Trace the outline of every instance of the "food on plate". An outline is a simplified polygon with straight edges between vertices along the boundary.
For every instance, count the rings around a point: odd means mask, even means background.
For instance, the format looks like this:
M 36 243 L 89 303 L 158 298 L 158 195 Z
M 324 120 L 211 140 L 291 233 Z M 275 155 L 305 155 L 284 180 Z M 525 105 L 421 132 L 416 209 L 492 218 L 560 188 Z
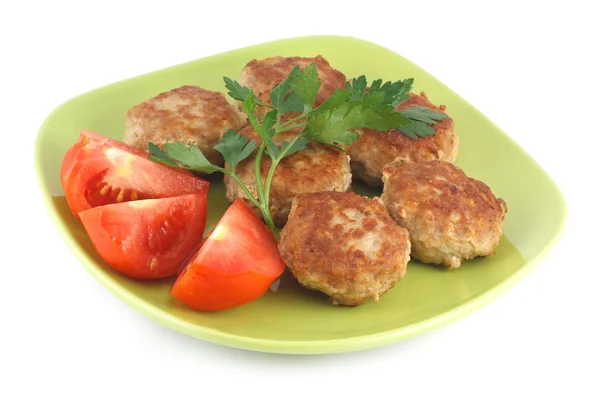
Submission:
M 413 79 L 383 82 L 380 78 L 368 85 L 365 75 L 349 80 L 321 57 L 276 57 L 251 61 L 244 67 L 240 83 L 224 77 L 227 94 L 241 105 L 237 111 L 222 94 L 187 85 L 161 94 L 128 111 L 124 144 L 91 132 L 82 132 L 79 140 L 64 156 L 60 177 L 72 212 L 79 217 L 98 254 L 119 272 L 140 280 L 178 275 L 169 294 L 196 310 L 215 311 L 240 306 L 263 296 L 287 267 L 302 286 L 328 294 L 334 304 L 357 306 L 372 299 L 376 301 L 405 276 L 410 255 L 426 263 L 441 263 L 456 269 L 464 259 L 491 254 L 499 243 L 506 206 L 485 184 L 469 178 L 453 164 L 458 155 L 458 137 L 444 107 L 436 107 L 423 95 L 411 94 Z M 227 199 L 232 203 L 203 243 L 209 184 L 192 173 L 210 174 L 223 172 Z M 374 187 L 384 185 L 382 198 L 368 198 L 349 192 L 353 173 Z M 276 226 L 282 227 L 279 246 L 274 235 Z
M 278 252 L 277 243 L 273 235 L 261 220 L 240 200 L 236 200 L 228 209 L 208 237 L 198 252 L 180 274 L 170 291 L 171 295 L 192 308 L 205 311 L 216 311 L 243 305 L 264 295 L 272 284 L 285 271 L 285 266 Z
M 63 159 L 61 170 L 61 180 L 67 202 L 73 214 L 77 215 L 82 211 L 99 206 L 126 201 L 169 197 L 197 193 L 206 194 L 210 184 L 190 173 L 156 163 L 148 159 L 148 153 L 90 131 L 82 131 L 79 139 L 68 151 Z
M 282 227 L 286 222 L 294 198 L 300 194 L 324 191 L 347 191 L 351 183 L 351 175 L 348 155 L 338 150 L 319 143 L 308 143 L 307 147 L 281 160 L 274 172 L 271 183 L 269 206 L 270 213 L 276 226 Z M 255 153 L 238 164 L 236 168 L 237 175 L 255 197 L 257 195 L 255 169 Z M 261 215 L 260 210 L 254 206 L 236 180 L 229 175 L 224 175 L 227 201 L 232 202 L 238 198 L 242 199 L 257 215 Z M 284 140 L 289 142 L 301 129 L 296 129 L 278 135 L 273 138 L 273 142 L 279 147 Z M 260 169 L 262 181 L 265 181 L 272 162 L 269 157 L 262 157 Z M 260 144 L 261 140 L 251 126 L 246 126 L 239 133 Z
M 410 233 L 412 247 L 411 256 L 425 263 L 436 264 L 443 264 L 449 269 L 458 268 L 463 260 L 493 254 L 503 232 L 503 221 L 507 211 L 507 206 L 503 200 L 495 197 L 491 190 L 485 183 L 469 177 L 458 167 L 448 162 L 436 160 L 421 162 L 395 162 L 386 166 L 383 171 L 384 186 L 382 199 L 393 218 Z
M 201 241 L 205 227 L 207 212 L 207 193 L 199 193 L 167 198 L 141 200 L 105 205 L 89 209 L 78 213 L 81 221 L 96 251 L 110 266 L 128 276 L 139 279 L 155 279 L 175 275 L 181 266 Z
M 333 303 L 354 306 L 362 304 L 371 299 L 377 300 L 405 276 L 411 246 L 408 233 L 392 219 L 379 198 L 370 199 L 353 193 L 327 192 L 300 195 L 294 201 L 288 222 L 281 231 L 279 249 L 282 257 L 289 269 L 302 286 L 320 291 L 330 296 Z
M 238 130 L 247 124 L 246 116 L 230 104 L 222 93 L 208 90 L 196 86 L 187 85 L 162 93 L 132 108 L 127 112 L 124 142 L 143 150 L 148 150 L 148 141 L 160 146 L 168 142 L 180 142 L 188 145 L 193 144 L 200 148 L 207 159 L 215 165 L 223 165 L 223 159 L 220 153 L 214 150 L 214 146 L 227 129 Z
M 235 181 L 246 198 L 261 214 L 268 227 L 273 230 L 276 225 L 271 214 L 270 195 L 275 173 L 282 160 L 312 146 L 311 142 L 343 151 L 343 145 L 349 145 L 359 136 L 353 129 L 373 128 L 383 131 L 399 128 L 399 134 L 415 137 L 436 134 L 427 122 L 421 121 L 426 117 L 433 122 L 446 118 L 445 114 L 429 110 L 423 111 L 413 107 L 403 111 L 406 115 L 395 111 L 394 107 L 409 98 L 408 94 L 412 85 L 412 79 L 384 83 L 381 79 L 373 81 L 367 92 L 366 87 L 366 77 L 362 76 L 345 83 L 343 90 L 335 89 L 331 95 L 319 105 L 318 95 L 322 89 L 316 61 L 302 69 L 299 65 L 293 65 L 287 77 L 281 76 L 269 92 L 270 105 L 266 107 L 252 89 L 224 76 L 225 86 L 230 97 L 241 102 L 243 111 L 248 117 L 249 124 L 260 140 L 249 138 L 229 129 L 213 148 L 223 155 L 228 168 L 223 168 L 210 162 L 198 147 L 177 142 L 164 144 L 164 150 L 150 142 L 149 149 L 153 160 L 172 166 L 203 173 L 220 172 L 228 176 L 228 182 Z M 262 182 L 249 187 L 237 173 L 237 166 L 254 154 L 254 182 Z M 268 171 L 264 171 L 262 161 L 268 157 L 271 161 Z M 302 171 L 303 187 L 307 186 L 305 176 Z M 262 106 L 270 110 L 265 113 L 259 110 Z M 314 168 L 313 174 L 321 173 L 320 169 Z M 276 208 L 287 212 L 287 206 Z M 279 222 L 283 222 L 285 217 L 277 216 Z M 295 165 L 295 170 L 304 171 Z
M 454 163 L 458 157 L 458 150 L 459 140 L 454 128 L 454 121 L 450 118 L 446 118 L 440 121 L 435 121 L 431 126 L 436 133 L 427 137 L 418 137 L 414 139 L 402 134 L 397 128 L 383 132 L 372 129 L 366 129 L 356 130 L 361 136 L 346 148 L 350 155 L 353 176 L 374 187 L 382 187 L 382 170 L 385 165 L 397 159 L 401 160 L 414 161 L 442 160 Z M 414 106 L 425 112 L 424 117 L 428 118 L 427 109 L 440 113 L 445 113 L 445 106 L 434 106 L 423 93 L 419 95 L 411 93 L 410 98 L 397 106 L 395 110 L 407 112 L 408 116 L 415 111 Z
M 298 66 L 303 69 L 307 68 L 310 64 L 315 63 L 318 76 L 321 84 L 316 95 L 315 106 L 322 104 L 337 89 L 343 89 L 346 81 L 345 75 L 339 71 L 331 67 L 328 61 L 320 55 L 313 57 L 282 57 L 278 56 L 259 60 L 253 59 L 242 70 L 239 82 L 242 85 L 251 88 L 261 101 L 267 104 L 271 104 L 270 91 L 287 78 L 294 67 Z M 261 117 L 269 110 L 265 107 L 258 107 L 257 114 Z

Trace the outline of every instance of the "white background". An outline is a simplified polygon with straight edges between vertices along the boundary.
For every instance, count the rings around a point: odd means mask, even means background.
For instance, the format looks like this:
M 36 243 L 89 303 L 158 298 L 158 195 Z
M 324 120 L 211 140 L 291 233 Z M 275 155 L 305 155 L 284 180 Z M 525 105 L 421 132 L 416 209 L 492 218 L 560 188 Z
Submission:
M 172 1 L 113 4 L 109 2 L 3 2 L 0 8 L 0 106 L 2 143 L 1 188 L 0 393 L 0 399 L 43 398 L 79 399 L 100 398 L 244 398 L 253 395 L 269 398 L 449 398 L 472 399 L 507 398 L 540 398 L 599 399 L 599 282 L 598 179 L 599 112 L 598 14 L 582 2 L 479 2 L 390 2 L 393 6 L 370 0 L 361 4 L 283 0 L 268 3 L 215 1 L 212 6 Z M 255 353 L 217 346 L 178 334 L 142 316 L 109 293 L 81 267 L 52 226 L 41 201 L 33 170 L 33 144 L 37 130 L 49 112 L 67 99 L 101 85 L 220 52 L 262 42 L 309 34 L 351 35 L 384 45 L 423 67 L 477 107 L 519 143 L 551 174 L 563 191 L 570 209 L 567 230 L 553 251 L 526 279 L 493 303 L 455 323 L 404 342 L 364 352 L 327 356 L 284 356 Z

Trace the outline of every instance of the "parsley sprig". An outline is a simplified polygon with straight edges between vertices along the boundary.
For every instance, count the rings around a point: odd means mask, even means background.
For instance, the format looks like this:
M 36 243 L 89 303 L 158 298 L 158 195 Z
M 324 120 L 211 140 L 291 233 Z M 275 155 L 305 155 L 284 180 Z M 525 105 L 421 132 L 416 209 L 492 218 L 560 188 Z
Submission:
M 165 143 L 164 150 L 152 143 L 148 144 L 151 159 L 170 166 L 209 174 L 219 172 L 231 176 L 240 186 L 248 198 L 260 211 L 268 227 L 273 230 L 275 226 L 269 210 L 269 196 L 272 181 L 276 167 L 282 159 L 306 148 L 310 141 L 334 147 L 344 152 L 342 145 L 350 145 L 360 136 L 354 130 L 368 128 L 383 131 L 397 129 L 403 134 L 414 139 L 436 134 L 431 125 L 447 116 L 426 107 L 413 107 L 395 112 L 396 107 L 409 98 L 414 79 L 384 82 L 380 79 L 373 81 L 368 88 L 365 75 L 348 81 L 343 90 L 338 89 L 318 107 L 314 104 L 321 85 L 314 62 L 303 70 L 298 66 L 294 67 L 286 78 L 269 93 L 271 104 L 266 104 L 258 98 L 252 90 L 225 76 L 224 81 L 229 96 L 240 101 L 250 124 L 260 139 L 260 144 L 229 128 L 213 149 L 222 154 L 228 167 L 224 168 L 210 163 L 196 145 L 187 146 L 181 143 Z M 256 196 L 236 174 L 236 166 L 255 153 L 254 166 L 256 189 Z M 273 138 L 277 135 L 298 128 L 298 133 L 289 140 L 277 145 Z M 272 161 L 264 182 L 261 175 L 261 163 L 265 153 Z M 255 110 L 258 106 L 270 109 L 260 120 Z M 282 123 L 282 116 L 286 113 L 296 113 L 291 117 Z

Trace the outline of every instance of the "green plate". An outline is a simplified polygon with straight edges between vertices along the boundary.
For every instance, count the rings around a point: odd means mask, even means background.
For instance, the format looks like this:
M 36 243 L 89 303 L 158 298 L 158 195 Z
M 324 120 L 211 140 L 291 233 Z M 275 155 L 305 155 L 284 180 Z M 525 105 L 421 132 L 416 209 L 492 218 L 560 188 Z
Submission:
M 391 343 L 435 328 L 459 318 L 494 299 L 526 275 L 549 251 L 561 234 L 566 220 L 566 204 L 555 183 L 526 152 L 476 109 L 433 77 L 403 57 L 375 44 L 349 37 L 314 36 L 282 40 L 228 52 L 179 65 L 109 85 L 74 98 L 54 110 L 41 127 L 35 149 L 35 163 L 41 191 L 53 220 L 64 239 L 85 268 L 114 294 L 149 317 L 180 332 L 205 340 L 239 348 L 278 353 L 329 353 L 359 350 Z M 122 141 L 126 112 L 129 108 L 159 93 L 186 84 L 198 85 L 208 89 L 224 91 L 222 76 L 238 77 L 243 66 L 251 59 L 280 55 L 314 56 L 320 53 L 335 67 L 350 77 L 366 74 L 369 79 L 381 78 L 391 80 L 415 77 L 415 91 L 425 91 L 434 104 L 446 104 L 460 138 L 460 159 L 458 164 L 468 175 L 486 182 L 497 196 L 505 200 L 509 210 L 504 224 L 505 232 L 494 256 L 466 262 L 457 270 L 447 271 L 442 268 L 410 262 L 406 277 L 377 303 L 371 302 L 356 308 L 332 306 L 324 295 L 302 289 L 288 275 L 284 275 L 278 291 L 269 293 L 257 301 L 234 309 L 216 313 L 196 312 L 176 302 L 167 293 L 173 279 L 150 282 L 140 282 L 124 277 L 107 266 L 95 252 L 82 226 L 71 214 L 64 199 L 59 174 L 63 154 L 77 140 L 80 129 L 92 130 Z M 216 179 L 211 186 L 207 229 L 211 229 L 227 207 L 222 183 Z M 372 195 L 376 194 L 355 183 L 354 190 Z

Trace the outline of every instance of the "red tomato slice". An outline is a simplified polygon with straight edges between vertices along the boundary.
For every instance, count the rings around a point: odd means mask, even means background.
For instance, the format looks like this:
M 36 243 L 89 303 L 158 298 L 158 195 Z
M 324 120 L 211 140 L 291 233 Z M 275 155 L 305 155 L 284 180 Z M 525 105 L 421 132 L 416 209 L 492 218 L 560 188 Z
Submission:
M 90 208 L 127 201 L 178 196 L 185 194 L 208 193 L 209 183 L 189 173 L 148 160 L 148 153 L 128 145 L 92 132 L 82 131 L 78 142 L 70 148 L 63 159 L 61 170 L 61 179 L 67 202 L 74 215 Z
M 171 295 L 191 307 L 199 310 L 214 311 L 235 307 L 252 301 L 264 295 L 271 285 L 284 271 L 285 265 L 279 254 L 276 240 L 266 226 L 239 198 L 228 209 L 191 262 L 187 266 L 178 277 L 170 291 Z
M 82 142 L 81 138 L 72 146 L 69 149 L 63 158 L 63 161 L 61 167 L 61 182 L 63 189 L 66 188 L 67 179 L 70 175 L 77 158 L 77 156 L 82 146 L 83 141 Z
M 141 200 L 95 207 L 78 214 L 97 252 L 112 267 L 130 277 L 141 279 L 160 278 L 175 275 L 184 262 L 190 257 L 201 242 L 206 223 L 207 197 L 204 193 L 159 199 Z

